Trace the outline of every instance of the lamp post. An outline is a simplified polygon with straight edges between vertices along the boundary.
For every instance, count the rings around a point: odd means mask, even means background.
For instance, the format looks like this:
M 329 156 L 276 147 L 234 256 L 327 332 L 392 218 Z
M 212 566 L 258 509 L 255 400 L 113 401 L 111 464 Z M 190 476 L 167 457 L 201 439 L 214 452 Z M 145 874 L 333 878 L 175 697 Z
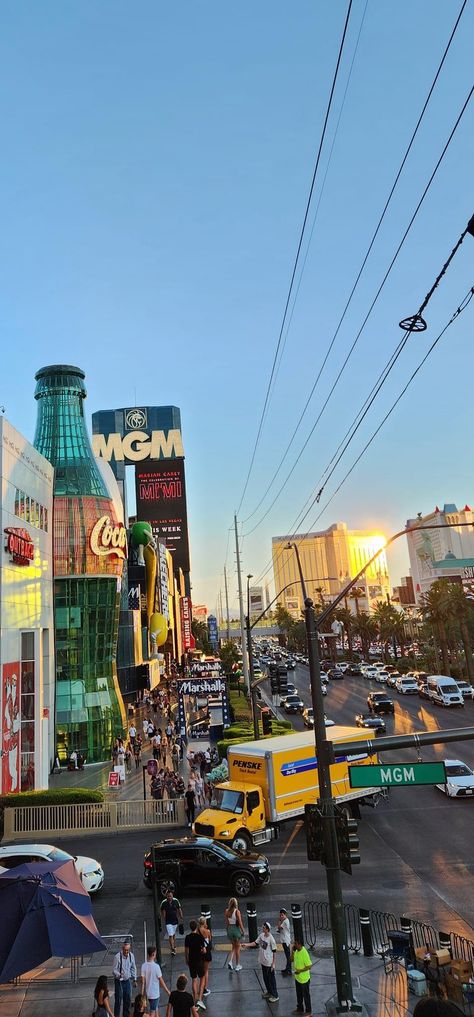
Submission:
M 312 600 L 306 596 L 306 586 L 302 571 L 297 543 L 288 542 L 287 549 L 293 549 L 296 556 L 305 608 L 305 616 L 310 674 L 310 682 L 314 721 L 315 743 L 319 785 L 319 802 L 323 820 L 324 848 L 329 907 L 330 911 L 338 1003 L 336 1009 L 338 1013 L 354 1010 L 361 1011 L 362 1007 L 354 1000 L 350 967 L 339 864 L 339 859 L 330 771 L 330 763 L 333 758 L 332 742 L 327 740 L 324 719 L 324 704 L 321 690 L 319 652 L 317 630 L 337 606 L 349 593 L 380 554 L 399 537 L 418 530 L 426 530 L 466 526 L 474 527 L 471 522 L 409 526 L 393 535 L 365 564 L 316 619 Z
M 330 914 L 337 993 L 340 1011 L 362 1009 L 354 1002 L 342 893 L 334 806 L 328 757 L 323 698 L 320 677 L 320 665 L 318 639 L 313 602 L 307 594 L 305 581 L 303 575 L 298 547 L 296 543 L 288 543 L 287 548 L 295 551 L 303 598 L 309 663 L 311 696 L 313 710 L 315 746 L 318 770 L 319 802 L 323 820 L 324 851 L 326 862 L 326 874 Z

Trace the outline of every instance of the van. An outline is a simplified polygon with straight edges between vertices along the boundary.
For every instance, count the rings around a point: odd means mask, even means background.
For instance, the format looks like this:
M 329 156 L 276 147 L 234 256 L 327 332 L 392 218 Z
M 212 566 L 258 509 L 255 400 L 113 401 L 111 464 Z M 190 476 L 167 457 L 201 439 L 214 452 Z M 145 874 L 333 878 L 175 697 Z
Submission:
M 456 682 L 451 677 L 436 675 L 429 675 L 426 681 L 428 697 L 432 702 L 444 706 L 463 706 L 464 702 L 463 697 Z

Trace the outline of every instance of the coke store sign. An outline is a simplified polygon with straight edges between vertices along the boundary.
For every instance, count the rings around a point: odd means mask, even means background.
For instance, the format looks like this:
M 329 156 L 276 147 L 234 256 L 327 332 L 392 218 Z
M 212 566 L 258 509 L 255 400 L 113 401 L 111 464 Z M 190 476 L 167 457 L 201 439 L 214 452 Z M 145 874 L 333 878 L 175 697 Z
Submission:
M 34 559 L 35 547 L 30 535 L 24 528 L 8 527 L 4 529 L 5 537 L 5 548 L 11 556 L 11 561 L 20 566 L 28 566 Z
M 90 544 L 92 552 L 99 557 L 104 557 L 110 555 L 114 555 L 124 560 L 127 553 L 127 539 L 126 530 L 123 525 L 114 523 L 109 516 L 105 515 L 97 520 L 92 530 L 90 538 Z

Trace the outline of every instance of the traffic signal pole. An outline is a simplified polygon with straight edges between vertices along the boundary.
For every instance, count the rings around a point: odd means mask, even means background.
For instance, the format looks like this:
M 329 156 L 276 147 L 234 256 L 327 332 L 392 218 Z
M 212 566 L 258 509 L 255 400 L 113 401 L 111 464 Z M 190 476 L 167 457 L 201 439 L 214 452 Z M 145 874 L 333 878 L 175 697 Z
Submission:
M 323 837 L 328 899 L 330 912 L 337 997 L 336 1013 L 352 1011 L 361 1012 L 363 1007 L 355 1001 L 353 992 L 340 872 L 334 800 L 332 794 L 329 757 L 327 747 L 324 706 L 320 675 L 320 665 L 318 639 L 313 602 L 306 594 L 306 587 L 297 545 L 292 543 L 296 556 L 305 608 L 304 610 L 310 675 L 310 682 L 314 721 L 314 730 L 319 788 L 319 805 L 323 818 Z

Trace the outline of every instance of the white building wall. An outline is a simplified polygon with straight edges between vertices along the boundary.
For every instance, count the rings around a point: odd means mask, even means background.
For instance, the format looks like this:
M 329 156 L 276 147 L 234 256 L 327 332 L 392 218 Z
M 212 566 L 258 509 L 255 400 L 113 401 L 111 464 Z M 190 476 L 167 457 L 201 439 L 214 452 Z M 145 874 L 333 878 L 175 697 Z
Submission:
M 22 648 L 22 633 L 31 633 L 34 659 L 34 711 L 30 700 L 24 703 L 23 715 L 19 717 L 20 726 L 27 721 L 26 711 L 34 712 L 34 788 L 47 788 L 50 767 L 54 759 L 54 652 L 52 543 L 53 467 L 4 417 L 0 417 L 0 463 L 1 485 L 0 526 L 3 539 L 0 562 L 0 665 L 1 745 L 0 788 L 4 793 L 14 781 L 10 769 L 14 769 L 14 753 L 7 723 L 12 710 L 12 682 L 6 680 L 13 671 L 12 665 L 19 663 L 18 688 L 21 696 Z M 8 538 L 5 528 L 25 529 L 34 545 L 34 559 L 26 565 L 15 563 L 5 545 Z M 17 491 L 24 492 L 25 499 L 18 500 Z M 29 669 L 25 660 L 23 666 L 24 676 Z M 25 676 L 24 689 L 28 688 L 28 680 Z

